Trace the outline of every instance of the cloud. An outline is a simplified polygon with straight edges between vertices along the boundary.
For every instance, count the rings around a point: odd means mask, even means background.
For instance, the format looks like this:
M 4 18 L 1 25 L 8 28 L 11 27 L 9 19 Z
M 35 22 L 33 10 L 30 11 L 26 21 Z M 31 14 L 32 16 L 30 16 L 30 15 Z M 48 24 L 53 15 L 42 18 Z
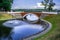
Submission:
M 21 6 L 23 7 L 17 6 L 16 5 L 14 6 L 13 4 L 12 9 L 20 9 L 18 8 L 23 9 L 44 9 L 44 5 L 43 5 L 40 3 L 36 3 L 35 5 L 31 6 L 27 7 L 29 6 Z M 52 8 L 55 9 L 60 9 L 60 5 L 58 5 L 60 4 L 56 5 Z
M 44 9 L 44 5 L 40 4 L 42 3 L 37 3 L 37 7 L 36 5 L 35 8 L 39 8 Z M 56 5 L 52 8 L 55 9 L 60 9 L 60 5 Z
M 37 3 L 37 7 L 43 7 L 45 6 L 40 3 Z
M 18 6 L 14 6 L 16 7 L 12 7 L 12 9 L 19 9 L 21 7 Z
M 60 5 L 57 6 L 57 5 L 52 8 L 54 9 L 60 9 Z
M 34 6 L 29 7 L 29 9 L 44 9 L 44 6 L 40 3 L 36 3 L 36 5 Z
M 32 8 L 34 8 L 37 9 L 35 8 L 44 9 L 44 6 L 40 3 L 36 3 L 36 5 L 31 7 Z
M 44 6 L 40 3 L 36 3 L 36 5 L 35 6 L 27 7 L 27 9 L 44 9 Z

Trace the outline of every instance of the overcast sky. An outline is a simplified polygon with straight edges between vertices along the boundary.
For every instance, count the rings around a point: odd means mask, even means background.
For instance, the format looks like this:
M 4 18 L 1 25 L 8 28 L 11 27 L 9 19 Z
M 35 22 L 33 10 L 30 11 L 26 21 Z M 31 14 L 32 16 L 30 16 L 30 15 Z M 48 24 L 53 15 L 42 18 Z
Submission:
M 34 9 L 35 8 L 41 8 L 45 7 L 41 5 L 41 1 L 44 1 L 42 0 L 14 0 L 12 5 L 12 9 L 20 9 L 29 8 L 27 9 L 32 8 Z M 53 0 L 56 4 L 54 8 L 59 9 L 60 7 L 60 0 Z

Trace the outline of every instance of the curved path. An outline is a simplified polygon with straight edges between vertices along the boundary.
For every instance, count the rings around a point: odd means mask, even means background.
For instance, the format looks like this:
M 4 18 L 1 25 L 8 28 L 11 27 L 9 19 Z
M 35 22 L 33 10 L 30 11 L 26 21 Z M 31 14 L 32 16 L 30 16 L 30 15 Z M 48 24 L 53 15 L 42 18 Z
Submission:
M 41 19 L 40 21 L 42 26 L 43 25 L 48 28 L 46 28 L 46 29 L 41 32 L 40 32 L 36 34 L 23 39 L 24 40 L 32 40 L 37 37 L 41 36 L 45 34 L 52 28 L 52 24 L 49 22 L 45 20 Z
M 52 27 L 51 23 L 45 20 L 41 19 L 40 20 L 40 25 L 43 25 L 44 30 L 40 31 L 35 34 L 22 38 L 22 40 L 32 40 L 37 37 L 41 36 L 47 33 Z M 20 27 L 19 25 L 18 29 Z M 7 37 L 10 38 L 10 37 L 11 36 Z M 13 31 L 10 33 L 11 34 Z M 36 27 L 37 27 L 37 26 L 36 25 Z M 27 29 L 28 29 L 28 28 L 27 27 Z

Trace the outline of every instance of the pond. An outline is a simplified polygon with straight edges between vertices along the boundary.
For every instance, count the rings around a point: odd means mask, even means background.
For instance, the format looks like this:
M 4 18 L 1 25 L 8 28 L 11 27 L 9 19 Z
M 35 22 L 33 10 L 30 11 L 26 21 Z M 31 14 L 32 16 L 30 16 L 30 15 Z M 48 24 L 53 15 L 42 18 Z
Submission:
M 12 38 L 12 40 L 22 40 L 23 38 L 36 34 L 39 32 L 43 31 L 45 28 L 43 28 L 43 25 L 40 25 L 40 24 L 30 24 L 30 23 L 21 20 L 9 20 L 3 23 L 4 26 L 6 27 L 11 27 L 11 28 L 14 28 L 12 29 L 10 37 Z M 6 39 L 6 40 L 9 40 L 9 39 Z M 5 40 L 5 39 L 4 39 Z

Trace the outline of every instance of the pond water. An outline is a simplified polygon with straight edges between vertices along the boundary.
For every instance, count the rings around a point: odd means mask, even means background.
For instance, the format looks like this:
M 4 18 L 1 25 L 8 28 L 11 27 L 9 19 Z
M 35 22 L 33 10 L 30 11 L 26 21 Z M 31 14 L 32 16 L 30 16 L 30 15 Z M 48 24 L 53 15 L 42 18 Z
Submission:
M 13 29 L 13 34 L 11 35 L 13 39 L 14 40 L 18 40 L 22 38 L 24 38 L 31 35 L 35 34 L 43 30 L 44 28 L 40 25 L 34 25 L 30 24 L 32 25 L 26 25 L 18 26 Z
M 11 27 L 14 28 L 12 27 L 23 25 L 27 24 L 29 23 L 19 20 L 8 20 L 10 21 L 6 21 L 6 22 L 2 24 L 7 27 Z
M 38 16 L 32 13 L 29 13 L 23 16 L 26 16 L 27 20 L 32 21 L 38 20 L 39 19 Z
M 12 27 L 13 29 L 11 33 L 13 34 L 9 35 L 12 37 L 12 40 L 23 40 L 21 39 L 29 36 L 30 36 L 39 32 L 43 31 L 44 29 L 42 25 L 34 24 L 30 24 L 26 22 L 19 20 L 10 20 L 12 21 L 7 21 L 4 23 L 3 24 L 3 25 L 8 27 Z

